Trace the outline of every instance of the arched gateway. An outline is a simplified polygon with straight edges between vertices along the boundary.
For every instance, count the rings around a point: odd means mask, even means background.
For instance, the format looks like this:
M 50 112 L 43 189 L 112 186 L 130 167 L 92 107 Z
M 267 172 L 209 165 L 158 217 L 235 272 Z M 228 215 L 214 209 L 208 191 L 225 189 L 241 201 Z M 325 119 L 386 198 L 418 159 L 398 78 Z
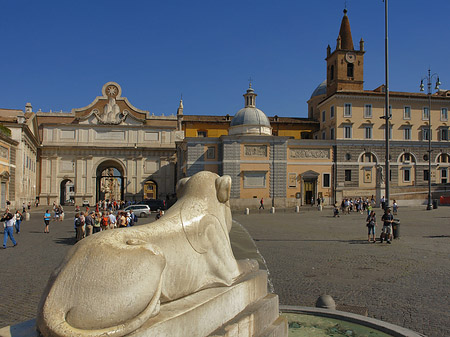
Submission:
M 175 116 L 149 116 L 148 111 L 137 109 L 126 98 L 121 96 L 122 90 L 116 82 L 107 82 L 102 89 L 102 96 L 98 96 L 91 104 L 79 109 L 74 109 L 69 113 L 38 113 L 38 121 L 42 134 L 41 173 L 41 183 L 39 196 L 42 204 L 63 203 L 69 202 L 78 205 L 87 202 L 92 205 L 100 200 L 111 199 L 130 201 L 143 199 L 145 193 L 149 193 L 155 198 L 163 198 L 175 192 L 175 140 L 183 140 L 183 131 L 177 131 L 177 120 Z M 69 181 L 73 183 L 73 187 L 69 187 Z

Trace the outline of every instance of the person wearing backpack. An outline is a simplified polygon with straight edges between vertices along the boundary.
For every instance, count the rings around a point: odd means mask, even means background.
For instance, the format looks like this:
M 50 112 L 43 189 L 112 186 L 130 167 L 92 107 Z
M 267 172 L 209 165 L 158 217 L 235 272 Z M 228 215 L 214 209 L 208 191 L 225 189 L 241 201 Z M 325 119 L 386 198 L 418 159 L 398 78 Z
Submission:
M 83 239 L 84 233 L 83 227 L 84 223 L 83 223 L 79 213 L 77 213 L 75 214 L 74 225 L 76 229 L 76 240 L 77 242 Z
M 110 224 L 110 220 L 108 214 L 105 212 L 101 218 L 100 222 L 101 228 L 102 231 L 108 229 Z
M 101 217 L 99 213 L 100 212 L 96 212 L 93 218 L 94 222 L 93 228 L 93 232 L 94 234 L 100 232 L 101 230 Z

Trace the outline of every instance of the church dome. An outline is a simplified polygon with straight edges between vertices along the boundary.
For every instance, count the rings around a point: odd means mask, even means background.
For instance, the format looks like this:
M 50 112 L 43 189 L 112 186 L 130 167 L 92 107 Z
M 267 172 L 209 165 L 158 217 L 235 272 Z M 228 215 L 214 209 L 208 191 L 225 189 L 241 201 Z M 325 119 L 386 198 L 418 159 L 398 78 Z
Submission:
M 327 84 L 325 79 L 321 84 L 319 84 L 313 92 L 310 98 L 310 99 L 314 97 L 326 94 Z
M 245 95 L 244 93 L 245 103 L 245 107 L 237 112 L 233 118 L 230 125 L 229 135 L 272 135 L 271 128 L 269 120 L 262 110 L 255 107 L 255 98 L 257 95 L 251 87 L 251 83 L 250 86 Z

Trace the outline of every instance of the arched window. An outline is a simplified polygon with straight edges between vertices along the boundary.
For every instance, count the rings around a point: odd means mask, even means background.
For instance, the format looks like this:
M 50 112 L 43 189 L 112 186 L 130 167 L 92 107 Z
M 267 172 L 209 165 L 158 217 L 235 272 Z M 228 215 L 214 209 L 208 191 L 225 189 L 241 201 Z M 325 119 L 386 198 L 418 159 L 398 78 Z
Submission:
M 369 163 L 375 163 L 377 162 L 376 158 L 374 154 L 370 152 L 365 152 L 361 157 L 360 162 Z
M 437 162 L 440 163 L 449 163 L 450 161 L 449 155 L 445 153 L 441 153 L 443 154 L 439 155 Z

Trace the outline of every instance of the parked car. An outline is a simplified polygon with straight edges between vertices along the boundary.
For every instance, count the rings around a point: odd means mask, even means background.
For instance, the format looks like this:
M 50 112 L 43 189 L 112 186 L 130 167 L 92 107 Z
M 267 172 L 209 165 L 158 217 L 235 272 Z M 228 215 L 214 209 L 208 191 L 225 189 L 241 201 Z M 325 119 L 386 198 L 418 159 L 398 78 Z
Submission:
M 143 218 L 141 217 L 146 217 L 150 215 L 151 214 L 151 210 L 149 206 L 144 204 L 138 204 L 136 205 L 131 205 L 125 208 L 124 211 L 128 211 L 132 212 L 137 216 Z
M 144 204 L 149 206 L 152 212 L 156 212 L 160 210 L 166 210 L 166 204 L 165 200 L 157 199 L 145 199 L 141 201 L 140 204 Z

